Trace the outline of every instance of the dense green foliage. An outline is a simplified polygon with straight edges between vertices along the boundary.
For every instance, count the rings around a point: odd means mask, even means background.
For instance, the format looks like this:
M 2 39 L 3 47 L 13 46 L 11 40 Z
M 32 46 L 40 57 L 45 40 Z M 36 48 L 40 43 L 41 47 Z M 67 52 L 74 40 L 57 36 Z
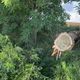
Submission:
M 55 38 L 55 34 L 57 34 L 61 32 L 66 31 L 76 30 L 76 28 L 67 28 L 65 24 L 65 22 L 69 17 L 63 9 L 61 5 L 61 1 L 59 0 L 0 0 L 0 80 L 79 80 L 80 78 L 80 61 L 79 56 L 80 58 L 79 50 L 77 50 L 79 48 L 79 44 L 77 47 L 75 51 L 65 52 L 62 56 L 62 58 L 56 61 L 55 57 L 51 57 L 52 49 L 53 42 Z M 64 0 L 66 1 L 68 0 Z
M 27 46 L 31 48 L 33 45 L 33 47 L 37 46 L 37 41 L 41 41 L 39 40 L 38 39 L 38 35 L 43 35 L 47 37 L 49 34 L 49 36 L 53 36 L 54 32 L 56 33 L 62 31 L 60 30 L 64 24 L 64 22 L 67 18 L 67 14 L 64 12 L 63 11 L 63 10 L 60 4 L 60 1 L 55 1 L 57 0 L 52 1 L 46 0 L 28 0 L 30 1 L 24 0 L 2 0 L 1 2 L 4 4 L 0 4 L 1 8 L 0 11 L 1 9 L 0 21 L 1 29 L 1 33 L 4 34 L 10 35 L 11 39 L 16 43 L 19 45 L 24 45 L 26 48 Z M 40 36 L 39 37 L 40 39 Z

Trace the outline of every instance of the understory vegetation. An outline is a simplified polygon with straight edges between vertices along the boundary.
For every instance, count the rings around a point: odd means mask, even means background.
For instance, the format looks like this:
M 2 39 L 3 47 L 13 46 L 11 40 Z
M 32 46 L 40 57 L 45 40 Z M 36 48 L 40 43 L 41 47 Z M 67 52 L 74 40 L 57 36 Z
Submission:
M 65 22 L 68 18 L 69 20 L 69 15 L 65 12 L 61 5 L 61 1 L 59 0 L 0 0 L 0 80 L 80 80 L 80 43 L 78 42 L 74 49 L 70 51 L 64 52 L 59 60 L 56 60 L 55 57 L 53 57 L 51 56 L 52 52 L 52 46 L 54 43 L 55 36 L 61 32 L 67 31 L 80 30 L 78 27 L 67 27 L 65 24 Z M 63 0 L 66 2 L 67 2 L 67 0 Z M 75 0 L 77 1 L 79 0 Z

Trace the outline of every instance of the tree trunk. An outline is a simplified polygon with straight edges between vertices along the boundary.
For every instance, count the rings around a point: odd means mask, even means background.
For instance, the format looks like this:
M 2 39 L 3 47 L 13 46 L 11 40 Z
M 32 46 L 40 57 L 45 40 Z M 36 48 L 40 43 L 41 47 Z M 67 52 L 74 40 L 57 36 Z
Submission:
M 80 31 L 73 31 L 69 32 L 64 32 L 60 34 L 59 35 L 56 39 L 55 38 L 54 44 L 59 51 L 63 51 L 70 50 L 74 47 L 75 43 L 80 39 Z

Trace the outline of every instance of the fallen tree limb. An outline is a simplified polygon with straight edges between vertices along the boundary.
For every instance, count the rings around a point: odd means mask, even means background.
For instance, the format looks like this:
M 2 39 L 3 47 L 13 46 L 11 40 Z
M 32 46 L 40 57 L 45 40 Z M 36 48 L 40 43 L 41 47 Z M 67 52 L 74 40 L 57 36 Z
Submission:
M 72 50 L 72 49 L 76 43 L 80 38 L 80 31 L 72 31 L 70 32 L 66 32 L 60 33 L 56 39 L 55 38 L 54 44 L 52 48 L 54 48 L 54 50 L 52 54 L 52 56 L 57 55 L 55 56 L 60 57 L 62 53 L 63 52 L 68 50 Z

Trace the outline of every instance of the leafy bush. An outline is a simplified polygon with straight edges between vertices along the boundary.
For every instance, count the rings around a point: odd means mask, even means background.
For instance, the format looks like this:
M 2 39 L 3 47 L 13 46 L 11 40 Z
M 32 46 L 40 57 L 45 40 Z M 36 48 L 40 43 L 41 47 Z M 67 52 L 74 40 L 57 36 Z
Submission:
M 40 80 L 47 79 L 47 77 L 46 77 L 43 75 L 42 75 L 40 71 L 42 69 L 37 65 L 38 63 L 40 58 L 39 58 L 37 53 L 35 49 L 33 49 L 30 51 L 23 51 L 23 49 L 17 46 L 13 47 L 13 46 L 8 37 L 9 36 L 4 36 L 0 34 L 0 80 Z M 26 54 L 23 53 L 27 52 L 26 53 Z M 25 57 L 26 55 L 26 59 Z
M 80 51 L 76 51 L 78 50 L 74 51 L 66 52 L 67 53 L 63 55 L 62 58 L 56 66 L 55 75 L 55 80 L 64 80 L 62 79 L 69 80 L 76 80 L 80 79 L 79 75 L 80 77 L 80 67 L 79 69 L 80 65 L 80 59 L 79 61 L 80 54 L 79 53 Z
M 22 63 L 22 58 L 23 60 L 22 55 L 21 55 L 15 50 L 15 46 L 14 48 L 13 46 L 8 37 L 9 36 L 4 36 L 0 34 L 0 80 L 9 80 L 7 79 L 12 77 L 11 76 L 10 74 L 14 74 L 16 70 L 16 68 L 20 67 L 20 66 Z

